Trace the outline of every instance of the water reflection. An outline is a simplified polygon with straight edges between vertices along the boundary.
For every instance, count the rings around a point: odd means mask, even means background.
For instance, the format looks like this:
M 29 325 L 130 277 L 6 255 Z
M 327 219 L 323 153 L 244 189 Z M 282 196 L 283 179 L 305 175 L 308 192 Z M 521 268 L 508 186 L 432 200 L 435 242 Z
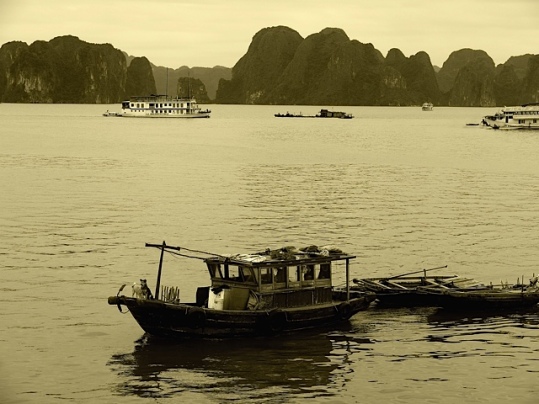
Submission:
M 527 324 L 531 326 L 535 326 L 539 325 L 539 306 L 515 310 L 511 309 L 503 310 L 499 308 L 491 311 L 485 309 L 477 310 L 467 309 L 469 310 L 451 310 L 440 308 L 435 310 L 427 316 L 428 323 L 435 327 L 446 327 L 467 325 L 474 324 L 505 323 L 514 324 Z
M 351 361 L 350 356 L 358 350 L 357 346 L 369 342 L 345 331 L 303 332 L 273 339 L 197 340 L 173 342 L 146 336 L 136 341 L 133 352 L 113 355 L 108 365 L 123 380 L 116 387 L 116 393 L 122 395 L 133 395 L 143 397 L 162 398 L 184 393 L 197 393 L 222 400 L 240 399 L 244 402 L 255 399 L 270 402 L 277 400 L 281 402 L 286 397 L 308 398 L 333 396 L 343 389 L 349 377 Z

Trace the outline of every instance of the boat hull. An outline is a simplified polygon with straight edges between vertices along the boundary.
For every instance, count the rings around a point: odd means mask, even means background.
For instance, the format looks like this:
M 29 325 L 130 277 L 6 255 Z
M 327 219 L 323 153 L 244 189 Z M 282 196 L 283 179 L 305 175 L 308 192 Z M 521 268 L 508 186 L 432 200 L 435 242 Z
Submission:
M 152 118 L 157 119 L 157 118 L 161 119 L 165 118 L 178 119 L 187 119 L 206 118 L 210 118 L 210 113 L 185 114 L 176 114 L 178 115 L 170 114 L 136 114 L 127 112 L 117 116 L 129 118 Z
M 435 307 L 437 304 L 437 298 L 428 294 L 418 293 L 417 290 L 405 290 L 401 291 L 397 290 L 383 292 L 385 291 L 376 292 L 376 306 L 379 307 L 389 308 L 410 307 Z
M 423 294 L 434 302 L 434 305 L 447 309 L 460 310 L 469 310 L 478 309 L 483 310 L 487 309 L 491 310 L 504 309 L 518 309 L 534 307 L 539 303 L 539 290 L 531 290 L 525 291 L 507 289 L 496 289 L 492 290 L 480 290 L 474 291 L 468 290 L 464 291 L 458 290 L 418 290 L 418 294 Z
M 357 285 L 352 287 L 352 290 L 375 293 L 377 307 L 389 307 L 393 308 L 404 307 L 433 307 L 437 305 L 437 300 L 436 296 L 418 292 L 418 289 L 426 287 L 434 289 L 441 289 L 456 288 L 460 286 L 476 286 L 477 281 L 470 279 L 461 278 L 456 275 L 447 275 L 429 276 L 426 275 L 422 276 L 403 276 L 384 278 L 376 278 L 354 279 L 353 282 Z
M 346 301 L 344 293 L 336 294 L 337 299 L 330 304 L 323 304 L 304 307 L 267 310 L 217 310 L 200 307 L 194 304 L 182 304 L 168 303 L 158 300 L 150 300 L 121 296 L 113 296 L 108 299 L 109 305 L 117 305 L 120 311 L 124 305 L 130 312 L 142 329 L 151 335 L 177 339 L 193 337 L 212 337 L 216 338 L 240 336 L 271 335 L 298 330 L 318 327 L 348 320 L 352 316 L 367 308 L 374 299 L 374 295 L 355 292 L 351 292 L 350 300 Z

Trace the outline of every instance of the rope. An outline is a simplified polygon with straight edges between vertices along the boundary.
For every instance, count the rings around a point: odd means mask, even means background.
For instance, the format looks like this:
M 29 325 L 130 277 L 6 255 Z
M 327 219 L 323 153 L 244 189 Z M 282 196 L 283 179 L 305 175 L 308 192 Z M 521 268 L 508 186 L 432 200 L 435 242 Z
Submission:
M 224 258 L 228 258 L 219 254 L 212 253 L 199 250 L 189 249 L 184 247 L 180 247 L 183 249 L 187 251 L 189 251 L 195 253 L 199 253 L 209 255 L 216 256 Z

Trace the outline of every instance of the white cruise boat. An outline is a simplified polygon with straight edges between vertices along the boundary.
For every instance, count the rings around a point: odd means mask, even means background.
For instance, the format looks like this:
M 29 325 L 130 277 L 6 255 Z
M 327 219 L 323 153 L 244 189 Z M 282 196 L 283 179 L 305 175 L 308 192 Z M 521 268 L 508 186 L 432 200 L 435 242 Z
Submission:
M 122 101 L 122 108 L 120 113 L 114 113 L 113 116 L 130 117 L 163 118 L 209 118 L 211 111 L 207 109 L 202 111 L 194 98 L 184 98 L 172 97 L 164 95 L 149 95 L 151 96 L 133 97 L 127 101 Z
M 422 110 L 425 111 L 432 111 L 433 109 L 433 104 L 427 102 L 422 105 Z
M 494 129 L 502 129 L 506 130 L 511 129 L 539 129 L 539 103 L 531 103 L 519 106 L 505 107 L 494 115 L 483 117 L 483 124 Z

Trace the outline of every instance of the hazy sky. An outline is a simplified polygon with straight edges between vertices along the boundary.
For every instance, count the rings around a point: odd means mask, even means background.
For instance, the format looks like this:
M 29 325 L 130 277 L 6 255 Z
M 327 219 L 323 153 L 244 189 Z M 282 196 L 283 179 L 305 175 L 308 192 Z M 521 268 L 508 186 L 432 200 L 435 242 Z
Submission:
M 70 34 L 90 43 L 109 43 L 133 56 L 146 56 L 153 64 L 176 68 L 184 65 L 210 67 L 217 65 L 232 67 L 246 52 L 253 36 L 263 28 L 280 25 L 294 29 L 304 38 L 327 27 L 342 28 L 350 38 L 365 43 L 371 43 L 385 56 L 391 48 L 398 48 L 408 57 L 422 50 L 429 54 L 433 64 L 441 66 L 452 52 L 463 48 L 482 49 L 491 56 L 496 64 L 503 63 L 510 57 L 528 53 L 539 54 L 539 0 L 336 0 L 141 0 L 0 0 L 0 45 L 15 40 L 31 43 L 36 40 L 49 40 L 55 37 Z

